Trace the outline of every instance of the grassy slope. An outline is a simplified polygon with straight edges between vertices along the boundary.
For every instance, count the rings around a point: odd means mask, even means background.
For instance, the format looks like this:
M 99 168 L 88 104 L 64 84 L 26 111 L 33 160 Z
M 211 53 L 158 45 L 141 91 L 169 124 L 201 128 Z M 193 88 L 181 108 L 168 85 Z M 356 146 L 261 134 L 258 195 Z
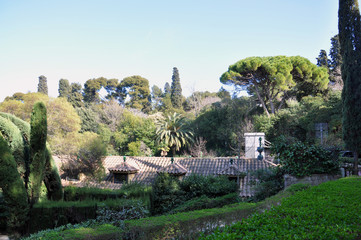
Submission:
M 249 218 L 230 226 L 225 227 L 222 231 L 217 231 L 210 235 L 200 239 L 360 239 L 361 235 L 361 178 L 357 177 L 350 177 L 322 184 L 297 193 L 284 200 L 281 205 L 271 209 L 262 214 L 257 214 Z
M 130 228 L 140 228 L 147 229 L 163 225 L 175 225 L 180 221 L 192 221 L 199 218 L 206 218 L 212 215 L 217 214 L 243 210 L 248 211 L 253 208 L 260 210 L 267 208 L 273 205 L 281 204 L 261 214 L 256 214 L 249 218 L 239 223 L 234 224 L 203 238 L 206 239 L 356 239 L 361 237 L 361 178 L 356 178 L 352 177 L 326 183 L 316 187 L 312 187 L 304 191 L 300 191 L 304 186 L 300 185 L 291 187 L 289 191 L 283 192 L 263 202 L 256 204 L 252 203 L 248 204 L 246 203 L 236 204 L 218 209 L 202 210 L 165 216 L 154 217 L 136 220 L 126 221 L 126 225 Z M 107 235 L 112 235 L 117 233 L 121 233 L 121 229 L 107 225 L 102 225 L 97 227 L 89 228 L 70 229 L 59 232 L 45 231 L 47 235 L 43 235 L 43 239 L 57 239 L 49 236 L 61 236 L 61 239 L 89 239 L 89 235 L 97 236 L 98 239 L 107 239 Z M 103 235 L 106 228 L 107 234 Z

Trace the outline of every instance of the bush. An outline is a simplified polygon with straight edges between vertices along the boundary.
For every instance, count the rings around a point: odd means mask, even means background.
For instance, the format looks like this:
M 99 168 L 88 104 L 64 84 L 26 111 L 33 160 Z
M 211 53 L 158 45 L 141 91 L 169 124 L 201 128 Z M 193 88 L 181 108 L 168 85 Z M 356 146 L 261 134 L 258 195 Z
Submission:
M 236 183 L 228 180 L 228 178 L 224 176 L 202 176 L 193 174 L 183 179 L 183 181 L 179 181 L 178 179 L 167 174 L 160 174 L 156 179 L 152 187 L 153 191 L 151 201 L 151 213 L 154 215 L 166 213 L 182 204 L 186 201 L 203 196 L 203 195 L 209 198 L 214 198 L 226 195 L 237 191 L 238 187 Z
M 90 175 L 98 180 L 102 180 L 102 179 L 105 175 L 101 160 L 102 157 L 106 155 L 106 145 L 102 142 L 101 138 L 97 138 L 87 143 L 84 146 L 79 149 L 78 155 L 80 163 L 81 172 L 87 175 Z
M 2 189 L 2 197 L 3 195 L 2 203 L 6 212 L 1 213 L 5 215 L 2 219 L 6 220 L 7 227 L 10 228 L 7 230 L 18 230 L 24 224 L 27 219 L 28 211 L 28 200 L 26 191 L 23 180 L 21 178 L 17 170 L 15 161 L 8 146 L 6 141 L 0 136 L 0 189 Z
M 219 197 L 214 198 L 210 198 L 204 195 L 200 197 L 189 200 L 184 203 L 171 211 L 170 210 L 170 214 L 174 214 L 175 213 L 191 211 L 205 209 L 216 208 L 223 207 L 223 206 L 235 203 L 240 202 L 239 194 L 237 193 L 232 193 Z
M 199 196 L 205 195 L 211 198 L 222 196 L 231 193 L 235 192 L 239 189 L 236 183 L 228 180 L 227 176 L 211 176 L 213 175 L 205 176 L 193 174 L 189 176 L 184 178 L 180 183 L 180 187 L 186 194 L 186 198 L 189 199 L 196 197 L 201 197 Z
M 103 201 L 109 199 L 125 199 L 123 198 L 132 199 L 140 199 L 144 201 L 142 202 L 148 203 L 150 198 L 151 190 L 150 186 L 134 182 L 135 183 L 124 184 L 121 189 L 116 190 L 110 189 L 103 189 L 87 187 L 80 187 L 68 186 L 64 188 L 64 201 L 75 201 L 94 200 Z
M 254 195 L 251 199 L 255 201 L 260 201 L 265 199 L 276 194 L 282 190 L 284 186 L 284 181 L 283 177 L 284 173 L 283 169 L 279 167 L 274 168 L 262 169 L 261 169 L 252 173 L 258 181 L 252 183 L 254 186 Z
M 81 201 L 70 201 L 66 202 L 60 201 L 45 201 L 35 204 L 34 206 L 30 211 L 30 217 L 28 229 L 30 233 L 49 228 L 52 228 L 68 224 L 77 224 L 92 219 L 96 219 L 102 224 L 117 220 L 133 219 L 146 216 L 148 214 L 147 209 L 143 202 L 138 200 L 118 199 L 111 199 L 103 201 L 93 200 L 88 200 Z
M 152 186 L 151 203 L 151 215 L 157 215 L 165 213 L 171 210 L 179 205 L 184 202 L 185 198 L 185 193 L 180 189 L 179 182 L 178 178 L 173 177 L 166 173 L 162 174 L 159 174 L 156 178 Z
M 145 207 L 141 201 L 137 201 L 137 202 L 132 204 L 132 205 L 127 206 L 123 206 L 118 209 L 111 208 L 107 206 L 103 206 L 98 209 L 96 221 L 100 224 L 111 224 L 115 226 L 121 227 L 124 223 L 123 221 L 125 220 L 138 219 L 146 217 L 149 215 L 149 212 Z
M 335 154 L 331 151 L 326 149 L 321 146 L 313 145 L 307 145 L 299 141 L 295 141 L 294 143 L 289 143 L 288 139 L 284 137 L 280 137 L 278 140 L 273 143 L 271 150 L 273 154 L 278 155 L 280 162 L 281 166 L 285 173 L 298 177 L 308 176 L 312 174 L 317 174 L 328 173 L 333 174 L 339 172 L 339 164 L 337 154 Z
M 109 199 L 124 198 L 125 196 L 124 191 L 120 190 L 102 189 L 97 188 L 79 187 L 68 186 L 64 188 L 64 201 L 79 201 L 90 200 L 90 199 L 94 200 L 103 201 L 107 199 Z

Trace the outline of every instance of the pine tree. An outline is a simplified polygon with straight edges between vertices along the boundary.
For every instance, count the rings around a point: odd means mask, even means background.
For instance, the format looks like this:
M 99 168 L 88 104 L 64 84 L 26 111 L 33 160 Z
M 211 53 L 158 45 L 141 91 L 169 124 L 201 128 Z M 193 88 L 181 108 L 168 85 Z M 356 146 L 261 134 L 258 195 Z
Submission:
M 178 70 L 175 66 L 173 69 L 172 81 L 171 88 L 171 101 L 174 108 L 179 109 L 182 107 L 182 90 L 181 86 L 180 81 Z
M 361 57 L 361 35 L 360 14 L 357 0 L 339 0 L 339 21 L 338 25 L 339 29 L 339 35 L 342 57 L 343 61 L 341 67 L 342 77 L 344 84 L 342 92 L 343 114 L 342 112 L 343 139 L 347 148 L 354 152 L 354 163 L 353 174 L 358 174 L 358 154 L 361 149 L 361 104 L 360 100 L 361 86 L 361 77 L 360 73 Z
M 46 95 L 48 95 L 48 93 L 47 78 L 44 76 L 42 75 L 40 76 L 39 77 L 38 92 L 42 93 Z

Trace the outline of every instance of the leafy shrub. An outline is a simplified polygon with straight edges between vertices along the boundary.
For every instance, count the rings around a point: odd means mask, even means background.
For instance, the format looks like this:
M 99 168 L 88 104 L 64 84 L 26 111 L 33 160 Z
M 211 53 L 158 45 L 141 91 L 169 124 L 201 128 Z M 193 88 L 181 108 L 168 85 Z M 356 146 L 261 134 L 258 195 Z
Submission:
M 275 168 L 261 169 L 252 173 L 258 181 L 257 182 L 253 182 L 254 188 L 254 193 L 253 200 L 258 201 L 264 200 L 265 199 L 276 194 L 283 189 L 284 185 L 284 181 L 283 176 L 284 172 L 282 168 L 278 167 Z
M 221 207 L 234 203 L 236 203 L 240 201 L 239 194 L 237 193 L 232 193 L 219 197 L 214 198 L 210 198 L 204 195 L 200 197 L 189 200 L 184 203 L 171 211 L 169 212 L 172 214 L 180 212 L 184 212 L 197 210 Z
M 92 199 L 102 201 L 109 199 L 124 198 L 125 196 L 123 191 L 119 190 L 103 189 L 96 188 L 80 187 L 68 186 L 64 188 L 64 201 L 81 201 L 89 199 Z
M 91 141 L 85 143 L 85 145 L 80 148 L 78 154 L 81 171 L 79 171 L 87 175 L 90 175 L 98 180 L 101 180 L 105 175 L 101 160 L 102 157 L 106 155 L 106 145 L 102 142 L 101 138 L 96 138 Z
M 16 163 L 13 157 L 6 141 L 0 136 L 0 189 L 2 190 L 3 202 L 4 209 L 7 212 L 1 213 L 5 215 L 5 219 L 9 230 L 19 229 L 23 225 L 27 219 L 28 211 L 28 200 L 26 191 L 24 183 L 19 174 L 16 167 Z
M 152 187 L 153 191 L 151 201 L 151 210 L 152 214 L 162 214 L 168 212 L 187 201 L 191 199 L 200 197 L 204 195 L 209 198 L 214 198 L 226 195 L 237 191 L 238 187 L 236 183 L 228 180 L 228 178 L 224 176 L 204 176 L 193 174 L 185 178 L 181 181 L 167 174 L 160 174 L 156 179 Z
M 211 176 L 213 175 L 205 176 L 193 174 L 184 178 L 180 183 L 180 187 L 186 194 L 188 200 L 195 197 L 199 197 L 203 195 L 212 198 L 222 196 L 237 191 L 238 189 L 236 182 L 231 181 L 230 182 L 226 176 Z
M 151 214 L 154 215 L 162 214 L 167 212 L 184 202 L 185 198 L 185 193 L 180 189 L 179 182 L 178 178 L 173 177 L 166 173 L 160 173 L 156 178 L 152 186 L 151 203 Z
M 277 141 L 274 142 L 271 149 L 272 153 L 278 155 L 282 167 L 285 173 L 287 173 L 299 177 L 307 176 L 312 174 L 329 173 L 334 173 L 338 172 L 339 168 L 339 164 L 337 156 L 331 151 L 326 149 L 321 146 L 313 145 L 307 145 L 299 141 L 294 141 L 296 142 L 290 144 L 288 139 L 284 137 L 280 137 Z
M 87 187 L 80 187 L 68 186 L 64 188 L 64 201 L 82 201 L 91 199 L 95 200 L 102 201 L 109 199 L 142 199 L 146 204 L 149 200 L 151 192 L 151 187 L 140 183 L 133 182 L 128 184 L 124 184 L 121 189 L 116 190 L 110 189 L 103 189 Z
M 143 218 L 147 216 L 148 216 L 149 212 L 145 207 L 141 201 L 138 201 L 129 206 L 122 206 L 121 208 L 117 209 L 111 208 L 107 206 L 103 206 L 98 209 L 97 212 L 97 216 L 96 221 L 100 224 L 104 224 L 106 223 L 111 224 L 115 226 L 121 227 L 125 223 L 122 221 L 127 220 Z
M 109 223 L 108 219 L 113 219 L 114 221 L 113 215 L 119 215 L 117 219 L 122 218 L 122 220 L 128 219 L 133 219 L 139 217 L 145 217 L 148 213 L 147 207 L 141 200 L 115 199 L 109 199 L 105 201 L 89 200 L 90 199 L 82 201 L 45 201 L 35 204 L 30 213 L 30 217 L 28 229 L 30 233 L 49 228 L 53 228 L 59 226 L 69 224 L 77 224 L 90 219 L 97 219 L 102 223 Z

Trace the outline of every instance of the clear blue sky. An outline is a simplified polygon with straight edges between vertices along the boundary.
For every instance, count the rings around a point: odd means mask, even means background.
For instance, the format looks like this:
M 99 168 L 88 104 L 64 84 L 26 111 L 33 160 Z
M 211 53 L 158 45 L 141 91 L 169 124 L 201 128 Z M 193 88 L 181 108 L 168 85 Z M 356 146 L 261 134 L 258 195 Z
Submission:
M 188 95 L 192 90 L 217 91 L 222 85 L 219 81 L 219 77 L 229 66 L 237 61 L 250 56 L 299 55 L 307 58 L 315 63 L 321 48 L 329 52 L 331 37 L 338 33 L 337 21 L 338 0 L 233 0 L 214 1 L 210 0 L 157 1 L 93 0 L 53 0 L 49 1 L 39 0 L 0 0 L 0 101 L 16 92 L 37 92 L 38 77 L 43 74 L 48 78 L 49 95 L 54 97 L 58 95 L 58 81 L 62 78 L 83 84 L 88 79 L 101 77 L 122 79 L 137 74 L 150 80 L 150 86 L 157 85 L 162 88 L 166 81 L 170 82 L 174 65 L 178 68 L 184 95 Z

